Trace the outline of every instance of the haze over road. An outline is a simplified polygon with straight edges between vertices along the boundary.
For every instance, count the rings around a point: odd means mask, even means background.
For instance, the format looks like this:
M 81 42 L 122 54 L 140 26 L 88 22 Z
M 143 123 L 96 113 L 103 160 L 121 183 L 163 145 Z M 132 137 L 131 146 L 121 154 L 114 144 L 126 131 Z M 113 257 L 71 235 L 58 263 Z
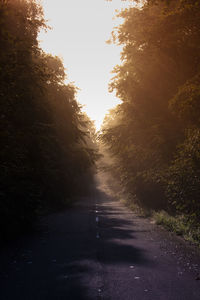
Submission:
M 181 239 L 176 238 L 145 219 L 137 216 L 115 199 L 107 194 L 106 190 L 95 188 L 92 192 L 92 196 L 82 199 L 72 208 L 63 212 L 53 214 L 43 218 L 40 225 L 42 229 L 33 236 L 22 240 L 16 244 L 14 250 L 9 248 L 3 250 L 1 254 L 0 263 L 1 268 L 0 273 L 0 300 L 17 299 L 23 300 L 66 299 L 83 299 L 92 300 L 97 299 L 112 300 L 185 300 L 200 299 L 200 282 L 197 278 L 199 264 L 200 260 L 198 250 L 184 243 Z

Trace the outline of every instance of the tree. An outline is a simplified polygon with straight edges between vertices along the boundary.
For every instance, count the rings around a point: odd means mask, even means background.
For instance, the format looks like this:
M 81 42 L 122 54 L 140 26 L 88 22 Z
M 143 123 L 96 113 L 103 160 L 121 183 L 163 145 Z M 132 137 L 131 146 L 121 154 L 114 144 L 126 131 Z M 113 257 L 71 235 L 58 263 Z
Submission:
M 122 183 L 132 195 L 136 195 L 140 204 L 153 208 L 163 208 L 169 206 L 171 201 L 167 202 L 165 194 L 168 189 L 168 171 L 174 164 L 174 158 L 181 154 L 177 147 L 188 142 L 188 128 L 199 127 L 199 107 L 198 103 L 199 95 L 199 86 L 200 40 L 200 3 L 196 1 L 159 1 L 146 1 L 143 6 L 126 9 L 120 12 L 118 16 L 124 19 L 124 23 L 112 32 L 112 41 L 124 47 L 121 54 L 122 63 L 114 69 L 115 75 L 110 85 L 110 91 L 116 91 L 116 95 L 122 100 L 122 104 L 117 107 L 114 114 L 107 118 L 102 135 L 103 142 L 110 147 L 110 150 L 118 160 L 120 177 L 123 179 Z
M 38 46 L 37 35 L 41 28 L 47 28 L 44 21 L 42 8 L 35 0 L 19 0 L 13 1 L 9 0 L 0 2 L 0 41 L 1 45 L 0 52 L 0 106 L 1 110 L 0 123 L 1 129 L 0 136 L 2 147 L 0 151 L 0 161 L 1 165 L 0 178 L 1 185 L 0 218 L 1 231 L 6 235 L 17 232 L 31 225 L 41 208 L 57 208 L 67 204 L 72 196 L 79 195 L 83 192 L 82 183 L 85 175 L 91 174 L 91 168 L 94 164 L 95 154 L 88 145 L 89 135 L 86 142 L 86 131 L 90 131 L 86 124 L 82 125 L 82 114 L 80 106 L 76 101 L 76 87 L 70 84 L 65 84 L 65 73 L 62 61 L 58 58 L 44 53 Z M 84 182 L 85 191 L 88 183 Z

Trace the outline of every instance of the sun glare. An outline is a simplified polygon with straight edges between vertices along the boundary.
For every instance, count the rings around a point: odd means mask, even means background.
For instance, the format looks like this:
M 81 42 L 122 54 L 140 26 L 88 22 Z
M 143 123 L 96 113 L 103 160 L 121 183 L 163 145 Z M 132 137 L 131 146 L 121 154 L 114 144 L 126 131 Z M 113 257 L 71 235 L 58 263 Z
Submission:
M 129 3 L 119 0 L 108 1 L 102 0 L 77 0 L 69 1 L 63 0 L 55 1 L 43 0 L 42 3 L 44 8 L 45 18 L 52 29 L 47 32 L 41 32 L 39 38 L 41 46 L 45 51 L 62 57 L 67 73 L 68 81 L 74 81 L 75 85 L 80 89 L 77 98 L 78 102 L 83 105 L 83 109 L 96 124 L 98 130 L 107 111 L 119 103 L 119 100 L 112 94 L 108 94 L 108 83 L 112 76 L 111 72 L 114 66 L 120 62 L 120 47 L 106 44 L 106 42 L 110 37 L 113 27 L 119 24 L 119 19 L 115 18 L 115 10 L 127 7 Z

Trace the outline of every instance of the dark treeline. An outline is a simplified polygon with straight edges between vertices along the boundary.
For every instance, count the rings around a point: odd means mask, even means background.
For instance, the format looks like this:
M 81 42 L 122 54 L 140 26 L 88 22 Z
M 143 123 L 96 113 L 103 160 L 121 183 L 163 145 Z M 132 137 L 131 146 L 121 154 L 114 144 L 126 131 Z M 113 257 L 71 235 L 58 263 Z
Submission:
M 76 89 L 73 85 L 64 83 L 65 77 L 64 67 L 60 59 L 44 53 L 38 46 L 37 35 L 42 28 L 47 29 L 43 16 L 42 7 L 34 0 L 1 0 L 0 5 L 0 121 L 1 126 L 0 137 L 1 141 L 0 158 L 1 163 L 0 180 L 0 232 L 5 236 L 17 232 L 30 225 L 39 211 L 46 208 L 58 208 L 67 203 L 71 197 L 85 193 L 96 155 L 93 139 L 95 133 L 94 126 L 87 116 L 82 113 L 76 99 Z
M 112 34 L 114 42 L 123 46 L 122 55 L 122 65 L 114 67 L 115 76 L 110 85 L 111 91 L 115 90 L 117 95 L 123 102 L 108 114 L 104 121 L 101 139 L 106 144 L 117 161 L 113 169 L 120 180 L 122 186 L 131 194 L 133 199 L 143 206 L 153 209 L 166 209 L 171 213 L 183 213 L 195 222 L 199 221 L 200 213 L 200 1 L 190 0 L 150 0 L 144 2 L 142 6 L 129 8 L 118 14 L 125 20 Z

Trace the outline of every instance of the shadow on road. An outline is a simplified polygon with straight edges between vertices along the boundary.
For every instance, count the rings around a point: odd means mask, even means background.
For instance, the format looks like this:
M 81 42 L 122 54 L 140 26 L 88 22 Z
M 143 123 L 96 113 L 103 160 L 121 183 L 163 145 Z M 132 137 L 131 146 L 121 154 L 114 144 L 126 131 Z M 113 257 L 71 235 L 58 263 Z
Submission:
M 101 299 L 102 279 L 102 271 L 106 265 L 111 265 L 115 267 L 122 266 L 128 270 L 133 265 L 148 265 L 153 263 L 148 261 L 145 255 L 146 250 L 134 247 L 134 224 L 127 212 L 117 201 L 105 192 L 96 188 L 92 192 L 92 197 L 86 198 L 78 203 L 75 207 L 65 212 L 54 214 L 44 218 L 43 223 L 49 229 L 23 243 L 22 248 L 14 259 L 15 263 L 8 265 L 4 271 L 6 276 L 2 276 L 0 286 L 0 299 L 4 300 L 17 299 L 24 300 L 51 299 L 88 300 Z M 28 260 L 23 258 L 23 254 L 27 249 L 31 254 Z M 95 219 L 98 214 L 99 219 L 98 224 Z M 97 232 L 99 236 L 97 239 Z
M 136 265 L 143 264 L 147 265 L 149 263 L 146 258 L 144 249 L 140 249 L 134 246 L 133 240 L 135 239 L 134 232 L 134 222 L 126 216 L 127 212 L 122 209 L 120 204 L 117 204 L 115 199 L 105 193 L 101 191 L 97 190 L 96 195 L 99 207 L 100 207 L 99 216 L 99 225 L 98 225 L 100 234 L 99 247 L 100 249 L 98 257 L 101 263 L 106 264 L 116 264 Z

